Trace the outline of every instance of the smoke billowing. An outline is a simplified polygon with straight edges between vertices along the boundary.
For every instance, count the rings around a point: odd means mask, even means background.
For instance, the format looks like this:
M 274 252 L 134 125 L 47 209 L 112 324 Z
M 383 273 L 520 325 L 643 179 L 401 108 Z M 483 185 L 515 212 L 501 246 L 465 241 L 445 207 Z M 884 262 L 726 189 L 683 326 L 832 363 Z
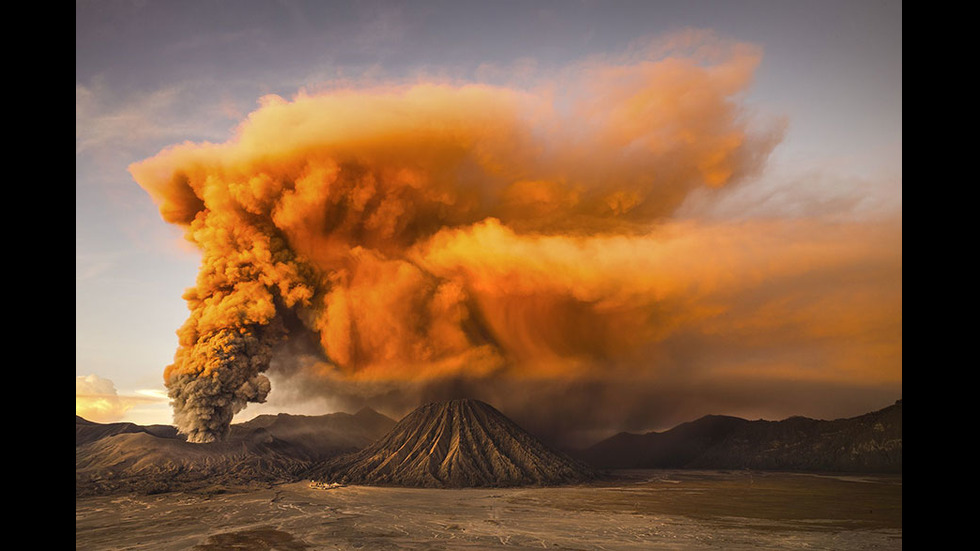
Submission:
M 611 424 L 651 422 L 652 396 L 757 375 L 830 384 L 857 378 L 894 379 L 896 318 L 900 328 L 900 253 L 894 231 L 872 232 L 808 220 L 701 224 L 669 217 L 694 189 L 728 187 L 760 172 L 782 129 L 755 126 L 739 102 L 761 57 L 746 45 L 711 42 L 686 51 L 645 50 L 619 59 L 593 59 L 549 81 L 522 89 L 475 84 L 430 83 L 339 89 L 287 99 L 266 96 L 227 143 L 179 144 L 131 167 L 134 178 L 158 203 L 164 220 L 182 226 L 203 257 L 196 285 L 185 293 L 191 316 L 179 330 L 180 346 L 164 374 L 178 426 L 193 442 L 221 440 L 233 416 L 251 402 L 264 402 L 271 390 L 268 374 L 298 399 L 315 395 L 406 411 L 423 399 L 468 396 L 487 399 L 508 414 L 560 433 L 580 416 Z M 843 348 L 825 348 L 828 339 L 846 343 Z M 852 365 L 876 357 L 874 366 Z

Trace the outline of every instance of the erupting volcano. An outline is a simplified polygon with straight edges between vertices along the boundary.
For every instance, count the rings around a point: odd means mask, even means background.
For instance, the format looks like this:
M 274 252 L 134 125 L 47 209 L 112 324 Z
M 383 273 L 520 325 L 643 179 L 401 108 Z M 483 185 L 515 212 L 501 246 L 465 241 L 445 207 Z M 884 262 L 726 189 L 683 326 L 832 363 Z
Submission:
M 901 382 L 901 225 L 868 226 L 806 217 L 722 220 L 677 215 L 683 207 L 757 177 L 784 132 L 781 120 L 757 119 L 741 101 L 762 55 L 758 47 L 698 33 L 620 54 L 588 59 L 531 86 L 430 82 L 367 84 L 298 93 L 292 100 L 268 94 L 226 142 L 179 143 L 129 167 L 133 177 L 154 199 L 164 220 L 180 227 L 202 255 L 196 284 L 183 294 L 190 312 L 164 377 L 179 431 L 192 443 L 223 441 L 235 416 L 250 403 L 266 402 L 275 386 L 290 406 L 325 400 L 335 409 L 373 407 L 399 415 L 430 401 L 469 397 L 490 401 L 548 441 L 561 441 L 569 431 L 611 431 L 662 425 L 719 407 L 764 411 L 843 389 L 867 399 L 879 381 Z

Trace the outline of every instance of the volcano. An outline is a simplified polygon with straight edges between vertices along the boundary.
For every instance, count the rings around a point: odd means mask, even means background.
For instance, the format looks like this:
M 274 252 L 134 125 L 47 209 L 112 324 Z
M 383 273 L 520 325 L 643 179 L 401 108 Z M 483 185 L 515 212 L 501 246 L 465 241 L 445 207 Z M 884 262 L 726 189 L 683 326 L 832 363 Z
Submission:
M 591 467 L 550 448 L 491 406 L 479 400 L 462 399 L 428 404 L 420 407 L 398 422 L 387 435 L 362 450 L 327 461 L 315 472 L 314 481 L 324 483 L 441 488 L 494 487 L 534 485 L 546 486 L 582 482 L 595 478 L 596 473 Z

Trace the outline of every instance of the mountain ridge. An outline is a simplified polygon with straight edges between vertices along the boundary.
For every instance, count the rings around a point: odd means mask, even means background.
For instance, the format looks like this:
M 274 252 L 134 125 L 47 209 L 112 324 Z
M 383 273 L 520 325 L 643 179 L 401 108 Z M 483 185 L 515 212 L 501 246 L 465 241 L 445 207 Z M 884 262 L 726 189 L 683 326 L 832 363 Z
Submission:
M 452 417 L 439 419 L 433 412 L 428 421 L 393 440 L 389 438 L 399 424 L 411 417 L 411 413 L 398 422 L 367 407 L 354 414 L 336 413 L 314 416 L 288 414 L 260 415 L 246 422 L 233 424 L 227 441 L 207 444 L 190 444 L 170 425 L 137 425 L 133 423 L 95 423 L 76 415 L 76 496 L 130 492 L 145 494 L 172 491 L 223 492 L 233 488 L 310 479 L 381 485 L 410 485 L 428 487 L 500 486 L 534 484 L 551 485 L 591 479 L 601 470 L 660 468 L 902 473 L 902 400 L 889 407 L 855 417 L 823 421 L 796 415 L 780 421 L 750 420 L 724 415 L 707 415 L 664 431 L 643 433 L 620 432 L 583 450 L 553 450 L 492 407 L 478 400 L 477 415 L 464 431 L 453 427 Z M 396 468 L 407 461 L 408 471 Z M 488 430 L 487 420 L 496 420 Z
M 573 454 L 599 468 L 610 469 L 657 468 L 685 468 L 871 472 L 900 473 L 902 468 L 902 401 L 898 400 L 891 406 L 855 417 L 826 420 L 795 416 L 779 421 L 758 420 L 754 421 L 729 416 L 707 415 L 665 431 L 640 434 L 621 432 Z
M 95 423 L 76 416 L 76 496 L 132 492 L 146 494 L 174 491 L 207 491 L 224 492 L 231 488 L 296 481 L 302 479 L 311 468 L 326 459 L 364 447 L 386 432 L 396 422 L 378 412 L 361 410 L 358 414 L 338 413 L 314 416 L 284 414 L 264 416 L 242 423 L 233 424 L 226 440 L 207 444 L 190 443 L 170 425 L 141 426 L 130 423 Z

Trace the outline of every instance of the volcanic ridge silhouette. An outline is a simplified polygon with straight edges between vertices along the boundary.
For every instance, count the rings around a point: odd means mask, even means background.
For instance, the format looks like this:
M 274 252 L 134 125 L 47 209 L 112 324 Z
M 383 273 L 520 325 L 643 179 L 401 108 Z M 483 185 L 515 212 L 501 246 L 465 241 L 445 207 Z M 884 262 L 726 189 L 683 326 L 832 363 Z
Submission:
M 419 407 L 396 424 L 389 433 L 362 450 L 327 461 L 313 475 L 314 482 L 365 485 L 446 488 L 540 485 L 545 486 L 582 482 L 595 478 L 597 474 L 591 467 L 550 448 L 491 406 L 471 398 L 432 403 Z

